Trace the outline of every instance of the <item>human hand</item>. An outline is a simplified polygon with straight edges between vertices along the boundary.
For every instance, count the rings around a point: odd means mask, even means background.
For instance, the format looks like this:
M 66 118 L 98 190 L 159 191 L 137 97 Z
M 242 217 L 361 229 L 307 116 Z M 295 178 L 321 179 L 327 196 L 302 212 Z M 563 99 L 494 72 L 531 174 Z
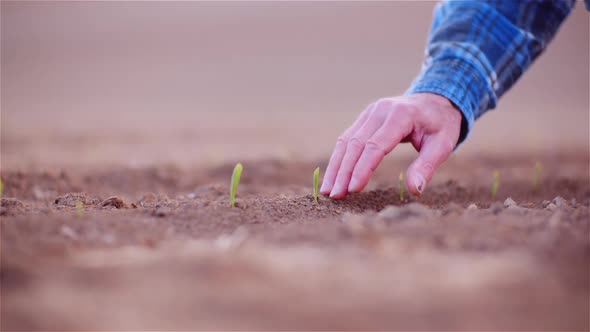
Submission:
M 411 95 L 380 99 L 366 108 L 352 125 L 338 138 L 324 176 L 320 192 L 325 195 L 329 194 L 331 198 L 339 199 L 345 197 L 347 193 L 360 192 L 368 183 L 371 175 L 386 154 L 390 152 L 401 142 L 410 142 L 420 154 L 409 167 L 406 174 L 406 185 L 409 191 L 415 195 L 420 195 L 432 178 L 434 172 L 449 156 L 457 143 L 460 133 L 462 116 L 459 110 L 446 98 L 433 93 L 417 93 Z

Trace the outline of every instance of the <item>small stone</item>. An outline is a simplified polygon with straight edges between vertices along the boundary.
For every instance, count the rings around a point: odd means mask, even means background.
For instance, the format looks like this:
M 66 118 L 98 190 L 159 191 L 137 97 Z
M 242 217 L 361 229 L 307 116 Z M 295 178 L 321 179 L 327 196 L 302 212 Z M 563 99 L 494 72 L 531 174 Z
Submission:
M 473 203 L 471 204 L 467 207 L 467 210 L 477 210 L 478 208 L 476 204 Z
M 547 207 L 551 202 L 549 200 L 545 200 L 542 202 L 542 206 L 543 208 L 547 208 Z
M 187 196 L 188 199 L 195 199 L 197 196 L 197 194 L 193 192 L 191 194 L 190 192 Z
M 553 211 L 557 210 L 559 207 L 555 204 L 554 203 L 550 203 L 546 208 L 547 209 Z
M 516 207 L 518 206 L 516 202 L 510 197 L 508 197 L 503 203 L 505 208 Z
M 78 236 L 76 232 L 71 228 L 65 225 L 62 225 L 60 229 L 60 233 L 64 236 L 73 240 L 79 239 L 78 238 Z
M 567 207 L 567 202 L 563 197 L 559 196 L 558 196 L 553 199 L 552 203 L 556 205 L 560 208 Z

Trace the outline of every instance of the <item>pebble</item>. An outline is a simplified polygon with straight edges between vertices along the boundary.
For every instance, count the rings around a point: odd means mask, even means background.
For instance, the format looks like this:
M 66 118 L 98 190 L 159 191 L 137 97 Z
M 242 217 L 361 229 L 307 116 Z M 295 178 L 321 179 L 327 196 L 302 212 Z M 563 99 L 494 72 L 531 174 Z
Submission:
M 476 210 L 478 209 L 477 205 L 472 203 L 473 204 L 470 204 L 467 208 L 467 210 Z
M 548 200 L 544 200 L 542 203 L 542 207 L 545 208 L 549 207 L 548 206 L 551 202 Z
M 508 197 L 503 203 L 505 208 L 516 207 L 518 206 L 516 202 L 510 197 Z
M 567 202 L 563 197 L 559 196 L 558 196 L 553 199 L 552 203 L 556 205 L 560 208 L 567 207 Z
M 546 209 L 553 211 L 557 210 L 559 208 L 556 204 L 552 203 L 548 204 L 550 205 L 547 205 Z

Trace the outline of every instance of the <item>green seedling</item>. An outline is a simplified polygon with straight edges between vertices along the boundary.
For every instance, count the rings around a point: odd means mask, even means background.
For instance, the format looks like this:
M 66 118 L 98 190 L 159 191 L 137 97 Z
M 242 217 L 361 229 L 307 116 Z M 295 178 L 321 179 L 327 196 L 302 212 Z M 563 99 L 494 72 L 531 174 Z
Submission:
M 320 168 L 318 167 L 314 170 L 313 175 L 313 197 L 316 203 L 318 203 L 318 196 L 319 178 Z
M 4 186 L 2 181 L 0 177 L 0 197 L 2 197 L 3 191 L 3 186 Z
M 494 171 L 493 174 L 493 180 L 491 194 L 492 194 L 492 198 L 495 198 L 497 194 L 498 188 L 499 190 L 500 180 L 500 175 L 499 171 Z
M 235 199 L 237 191 L 238 186 L 243 168 L 242 164 L 238 162 L 234 168 L 231 179 L 230 196 L 230 207 L 234 207 L 235 205 Z
M 540 179 L 542 170 L 542 166 L 540 162 L 538 161 L 535 163 L 534 170 L 533 185 L 533 189 L 535 192 L 538 191 L 540 183 Z
M 75 207 L 77 212 L 78 217 L 82 217 L 84 214 L 84 207 L 82 201 L 78 200 Z
M 404 174 L 402 171 L 399 176 L 399 195 L 400 201 L 403 201 L 404 199 Z

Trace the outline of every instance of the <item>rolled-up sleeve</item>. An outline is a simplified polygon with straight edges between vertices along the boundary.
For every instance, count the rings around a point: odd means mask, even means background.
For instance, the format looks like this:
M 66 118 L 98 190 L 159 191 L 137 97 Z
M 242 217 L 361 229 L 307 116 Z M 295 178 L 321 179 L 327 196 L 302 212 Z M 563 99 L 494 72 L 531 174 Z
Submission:
M 519 78 L 546 47 L 574 5 L 575 0 L 534 1 L 507 0 L 503 1 L 443 1 L 435 7 L 433 21 L 425 52 L 425 59 L 420 73 L 410 86 L 406 93 L 432 92 L 446 97 L 462 112 L 463 120 L 459 144 L 465 139 L 473 127 L 474 121 L 487 111 L 496 107 L 497 101 Z

